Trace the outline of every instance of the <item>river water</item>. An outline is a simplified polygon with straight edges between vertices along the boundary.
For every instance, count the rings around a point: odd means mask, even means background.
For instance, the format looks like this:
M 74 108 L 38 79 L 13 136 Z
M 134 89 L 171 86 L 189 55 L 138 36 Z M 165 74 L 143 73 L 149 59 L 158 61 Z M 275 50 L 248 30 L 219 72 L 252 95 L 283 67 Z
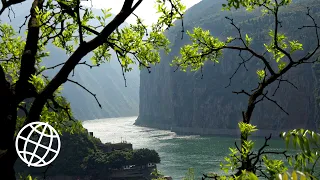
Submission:
M 137 117 L 127 117 L 123 118 L 113 118 L 84 121 L 83 126 L 93 133 L 95 137 L 100 138 L 103 143 L 109 142 L 116 143 L 122 141 L 126 141 L 132 143 L 134 149 L 139 148 L 144 148 L 155 149 L 159 154 L 162 162 L 158 165 L 158 169 L 164 174 L 170 176 L 175 180 L 181 180 L 184 176 L 189 168 L 194 168 L 195 174 L 198 178 L 204 173 L 213 172 L 218 173 L 222 173 L 219 164 L 224 161 L 224 157 L 229 154 L 229 147 L 233 147 L 235 141 L 239 141 L 239 138 L 235 137 L 230 137 L 212 136 L 208 137 L 192 136 L 179 136 L 172 132 L 168 131 L 136 126 L 133 124 Z M 280 139 L 274 139 L 270 141 L 270 146 L 269 150 L 283 151 L 285 146 L 283 141 Z M 264 138 L 256 138 L 257 146 L 258 148 L 264 142 Z

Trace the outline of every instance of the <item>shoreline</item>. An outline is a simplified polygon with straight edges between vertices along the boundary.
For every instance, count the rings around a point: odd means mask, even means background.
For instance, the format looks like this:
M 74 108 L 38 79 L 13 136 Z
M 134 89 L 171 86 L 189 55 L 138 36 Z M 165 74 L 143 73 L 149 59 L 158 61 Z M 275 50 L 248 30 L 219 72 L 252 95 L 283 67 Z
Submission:
M 172 126 L 167 124 L 143 123 L 135 121 L 134 125 L 137 126 L 151 128 L 163 130 L 168 130 L 177 134 L 178 135 L 198 135 L 203 137 L 210 136 L 214 136 L 218 135 L 221 136 L 236 137 L 240 137 L 240 133 L 239 129 L 217 129 L 209 128 L 189 127 L 182 127 Z M 271 133 L 273 138 L 280 138 L 280 133 L 283 132 L 289 131 L 291 129 L 276 130 L 262 129 L 258 129 L 256 132 L 252 133 L 251 137 L 268 137 Z

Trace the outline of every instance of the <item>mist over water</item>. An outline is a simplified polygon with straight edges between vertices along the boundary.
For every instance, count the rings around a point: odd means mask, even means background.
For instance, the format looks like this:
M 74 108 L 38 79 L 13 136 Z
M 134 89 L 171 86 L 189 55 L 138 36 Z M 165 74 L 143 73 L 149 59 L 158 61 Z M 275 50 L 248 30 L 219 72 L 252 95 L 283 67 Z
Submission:
M 229 154 L 229 147 L 233 147 L 235 141 L 239 141 L 239 137 L 229 137 L 213 136 L 209 137 L 193 136 L 180 136 L 173 132 L 137 126 L 133 125 L 137 117 L 127 117 L 123 118 L 113 118 L 84 121 L 83 126 L 93 133 L 95 137 L 100 138 L 103 143 L 111 142 L 112 143 L 117 143 L 125 140 L 126 141 L 132 143 L 134 149 L 143 148 L 155 149 L 159 153 L 161 160 L 161 164 L 158 164 L 158 169 L 165 175 L 171 176 L 175 180 L 181 180 L 184 176 L 190 167 L 194 168 L 196 177 L 200 177 L 203 173 L 213 172 L 218 173 L 224 173 L 220 169 L 219 163 L 223 161 L 224 157 Z M 275 139 L 270 142 L 271 150 L 276 150 L 280 151 L 284 150 L 284 144 L 282 140 L 278 139 Z M 254 139 L 257 143 L 257 148 L 263 143 L 263 137 L 258 139 Z

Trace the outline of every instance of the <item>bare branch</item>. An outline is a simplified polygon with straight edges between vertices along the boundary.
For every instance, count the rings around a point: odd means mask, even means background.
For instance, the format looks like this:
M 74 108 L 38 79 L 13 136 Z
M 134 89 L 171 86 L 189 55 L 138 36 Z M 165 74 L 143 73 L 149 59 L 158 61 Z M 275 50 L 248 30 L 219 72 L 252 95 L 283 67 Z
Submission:
M 9 7 L 8 8 L 8 17 L 11 23 L 11 19 L 10 12 L 14 13 L 13 14 L 15 19 L 15 13 L 12 8 L 11 6 Z
M 276 96 L 275 95 L 277 91 L 280 87 L 281 82 L 285 82 L 288 83 L 296 89 L 298 90 L 298 87 L 293 84 L 293 83 L 288 80 L 284 80 L 283 81 L 282 76 L 281 74 L 280 79 L 277 79 L 278 83 L 277 87 L 272 95 L 272 96 Z
M 243 90 L 240 91 L 235 91 L 231 92 L 234 93 L 238 95 L 239 94 L 244 94 L 248 96 L 250 96 L 252 95 L 247 92 Z
M 5 0 L 2 0 L 2 8 L 0 10 L 0 16 L 1 16 L 3 12 L 4 12 L 6 8 L 8 8 L 12 5 L 20 3 L 26 1 L 24 0 L 7 0 L 9 1 Z
M 271 138 L 272 134 L 270 134 L 269 137 L 265 137 L 265 141 L 263 145 L 258 151 L 257 155 L 251 158 L 250 159 L 250 160 L 254 160 L 255 158 L 255 160 L 252 165 L 255 166 L 256 166 L 256 165 L 260 159 L 261 155 L 266 154 L 282 154 L 287 158 L 290 156 L 286 155 L 286 151 L 279 152 L 267 151 L 263 151 L 265 148 L 269 146 L 268 142 Z
M 70 110 L 68 106 L 65 106 L 65 107 L 61 105 L 57 102 L 55 101 L 54 96 L 53 96 L 49 98 L 53 104 L 54 105 L 53 109 L 50 105 L 50 102 L 49 104 L 47 100 L 47 104 L 49 108 L 50 107 L 54 112 L 58 112 L 57 109 L 61 109 L 65 111 L 68 116 L 69 120 L 75 121 L 74 120 L 70 114 L 69 111 Z
M 25 26 L 28 19 L 31 15 L 30 13 L 29 15 L 25 16 L 25 18 L 24 22 L 19 28 L 19 35 L 21 32 L 21 30 L 23 26 Z
M 242 62 L 238 64 L 238 66 L 234 72 L 229 79 L 229 83 L 225 88 L 229 87 L 230 85 L 231 87 L 231 83 L 232 79 L 238 71 L 242 65 L 243 65 L 247 72 L 248 70 L 245 64 L 245 63 L 251 60 L 254 56 L 255 55 L 251 55 L 251 57 L 249 57 L 249 58 L 245 60 L 242 56 L 241 53 L 242 52 L 240 49 L 239 54 L 239 56 L 242 60 Z
M 121 67 L 123 79 L 124 79 L 125 87 L 127 87 L 126 78 L 124 72 L 124 68 L 120 60 L 118 53 L 116 52 L 117 59 Z
M 75 81 L 68 79 L 66 80 L 70 82 L 71 82 L 79 86 L 89 93 L 94 97 L 100 108 L 102 108 L 102 107 L 99 101 L 96 96 L 97 95 L 93 93 L 85 87 L 79 83 Z
M 82 44 L 84 40 L 83 39 L 82 25 L 81 21 L 80 12 L 80 0 L 77 0 L 76 11 L 77 17 L 77 21 L 79 28 L 79 32 L 80 44 Z
M 299 64 L 304 63 L 308 60 L 319 50 L 320 46 L 320 41 L 319 30 L 318 32 L 319 27 L 316 22 L 314 18 L 313 18 L 310 13 L 310 9 L 311 8 L 307 7 L 307 16 L 312 19 L 313 23 L 313 26 L 308 26 L 311 27 L 315 28 L 315 32 L 317 40 L 317 45 L 315 49 L 310 53 L 309 53 L 305 56 L 296 62 L 295 63 Z M 301 27 L 300 29 L 302 29 Z
M 274 105 L 275 103 L 277 107 L 278 106 L 282 111 L 288 115 L 290 114 L 282 108 L 277 102 L 278 101 L 273 100 L 268 97 L 267 96 L 266 94 L 268 93 L 265 94 L 262 94 L 263 96 L 264 97 L 268 100 L 274 103 Z
M 47 70 L 54 69 L 65 64 L 65 62 L 61 63 L 60 63 L 56 65 L 46 68 L 41 71 L 37 72 L 36 76 L 37 75 L 38 75 Z M 101 65 L 99 64 L 95 65 L 91 65 L 87 63 L 86 62 L 87 61 L 81 62 L 76 65 L 85 65 L 89 67 L 90 69 L 94 67 L 98 67 Z

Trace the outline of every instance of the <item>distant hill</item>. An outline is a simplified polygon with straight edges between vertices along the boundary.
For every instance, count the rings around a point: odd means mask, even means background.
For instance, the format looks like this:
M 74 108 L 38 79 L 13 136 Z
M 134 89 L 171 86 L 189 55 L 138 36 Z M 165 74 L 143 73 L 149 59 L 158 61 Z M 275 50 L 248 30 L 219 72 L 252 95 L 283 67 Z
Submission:
M 103 64 L 99 67 L 90 69 L 89 67 L 83 65 L 79 65 L 76 67 L 74 77 L 70 76 L 70 79 L 78 82 L 97 95 L 97 97 L 102 105 L 102 109 L 100 109 L 93 96 L 92 96 L 80 87 L 70 82 L 65 83 L 63 87 L 63 94 L 71 104 L 72 109 L 76 118 L 80 120 L 86 120 L 100 118 L 134 116 L 138 115 L 139 99 L 139 72 L 138 68 L 134 68 L 134 70 L 126 74 L 127 83 L 127 87 L 125 87 L 121 71 L 121 68 L 117 60 L 114 54 L 110 62 Z M 13 14 L 11 12 L 12 25 L 17 31 L 24 21 L 24 17 L 28 14 L 31 1 L 28 1 L 21 4 L 16 5 L 12 8 L 15 12 L 15 18 L 13 18 Z M 50 56 L 44 59 L 43 64 L 48 67 L 64 62 L 68 58 L 64 51 L 55 47 L 52 45 L 48 45 L 47 50 L 50 51 Z M 47 71 L 46 74 L 52 77 L 60 68 L 55 68 L 57 69 Z M 9 22 L 7 15 L 8 12 L 4 12 L 1 20 L 4 22 Z M 90 54 L 83 58 L 81 62 L 86 61 L 87 63 L 91 63 L 90 58 L 92 54 Z M 101 10 L 96 9 L 92 9 L 95 15 L 102 15 Z M 122 27 L 127 25 L 125 22 Z
M 262 67 L 257 61 L 247 62 L 248 72 L 242 66 L 232 81 L 231 87 L 225 88 L 228 84 L 229 79 L 241 60 L 238 55 L 239 51 L 225 51 L 220 63 L 215 65 L 211 62 L 206 63 L 203 69 L 203 80 L 199 72 L 174 72 L 175 68 L 169 65 L 174 56 L 178 56 L 180 47 L 190 42 L 188 35 L 181 40 L 181 22 L 176 22 L 176 26 L 165 33 L 170 40 L 172 50 L 169 55 L 161 54 L 161 63 L 153 67 L 151 74 L 141 70 L 140 77 L 140 101 L 139 116 L 135 124 L 146 126 L 169 129 L 182 132 L 199 134 L 214 132 L 213 130 L 228 129 L 237 129 L 237 122 L 241 120 L 241 111 L 245 110 L 248 100 L 246 96 L 233 94 L 232 91 L 236 90 L 257 88 L 258 80 L 255 70 Z M 319 117 L 319 65 L 306 64 L 291 70 L 286 76 L 297 86 L 298 91 L 289 84 L 282 84 L 276 96 L 272 97 L 285 109 L 290 113 L 289 117 L 272 103 L 267 101 L 258 104 L 253 114 L 252 123 L 260 129 L 281 131 L 285 129 L 298 128 L 308 128 L 313 129 L 320 126 Z M 223 0 L 204 0 L 188 9 L 184 17 L 185 30 L 191 30 L 199 26 L 206 30 L 210 30 L 212 35 L 224 39 L 229 36 L 236 36 L 237 32 L 225 17 L 233 18 L 235 23 L 241 28 L 243 34 L 248 33 L 253 39 L 252 47 L 259 52 L 264 53 L 263 44 L 269 42 L 268 32 L 273 26 L 274 19 L 269 16 L 261 16 L 260 9 L 250 13 L 244 10 L 232 11 L 221 11 Z M 301 40 L 304 46 L 303 54 L 307 53 L 314 44 L 316 40 L 311 37 L 315 35 L 314 29 L 304 30 L 297 30 L 303 25 L 312 23 L 306 15 L 307 7 L 311 9 L 310 13 L 315 17 L 319 25 L 320 17 L 320 0 L 305 0 L 303 1 L 296 1 L 289 7 L 281 9 L 280 18 L 282 25 L 280 31 L 296 40 Z M 276 86 L 276 82 L 268 91 L 272 93 Z

